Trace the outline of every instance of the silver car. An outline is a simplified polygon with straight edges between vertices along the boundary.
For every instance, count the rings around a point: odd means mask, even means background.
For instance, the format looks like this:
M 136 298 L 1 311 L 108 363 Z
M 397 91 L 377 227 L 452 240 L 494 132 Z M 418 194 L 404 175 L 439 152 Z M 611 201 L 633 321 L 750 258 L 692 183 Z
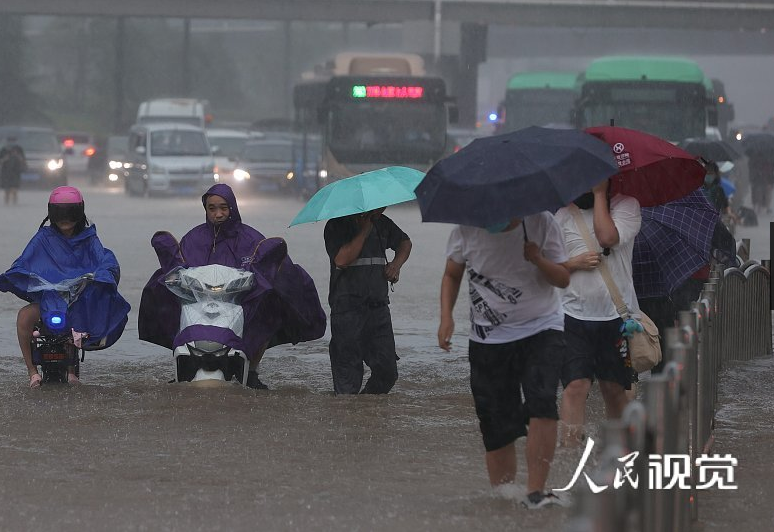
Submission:
M 196 126 L 176 123 L 159 123 L 157 124 L 135 125 L 130 129 L 129 140 L 129 166 L 126 173 L 125 191 L 130 195 L 182 194 L 201 194 L 217 181 L 217 176 L 214 171 L 214 160 L 204 129 Z

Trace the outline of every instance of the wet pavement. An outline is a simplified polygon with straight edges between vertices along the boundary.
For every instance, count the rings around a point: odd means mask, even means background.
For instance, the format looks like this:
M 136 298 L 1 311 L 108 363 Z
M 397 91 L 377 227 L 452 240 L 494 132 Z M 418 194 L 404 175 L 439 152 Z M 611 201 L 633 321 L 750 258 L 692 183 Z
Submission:
M 137 312 L 142 287 L 158 264 L 148 241 L 155 230 L 168 230 L 179 237 L 205 217 L 198 198 L 128 198 L 118 189 L 84 188 L 87 210 L 104 244 L 115 252 L 122 266 L 121 292 L 133 306 L 124 336 L 111 349 L 86 354 L 80 387 L 52 386 L 29 390 L 15 335 L 15 315 L 22 302 L 9 294 L 0 294 L 0 530 L 434 530 L 560 530 L 571 510 L 556 508 L 528 512 L 517 503 L 526 477 L 520 469 L 516 491 L 496 494 L 489 488 L 483 461 L 483 448 L 469 391 L 466 354 L 467 290 L 461 291 L 455 314 L 457 329 L 451 354 L 436 348 L 437 308 L 448 226 L 421 223 L 416 205 L 393 206 L 387 212 L 412 238 L 415 246 L 391 300 L 401 376 L 391 395 L 378 397 L 333 397 L 327 353 L 327 336 L 318 341 L 269 349 L 259 370 L 270 391 L 245 390 L 233 384 L 214 387 L 167 383 L 173 374 L 170 352 L 137 339 Z M 744 524 L 743 530 L 772 530 L 769 500 L 773 494 L 769 457 L 774 403 L 766 384 L 774 375 L 771 358 L 729 369 L 723 381 L 716 448 L 739 457 L 738 493 L 709 493 L 699 504 L 705 530 L 728 530 L 731 524 Z M 323 223 L 286 228 L 303 203 L 297 199 L 266 195 L 248 198 L 238 195 L 243 219 L 266 235 L 287 238 L 291 257 L 313 276 L 327 311 L 328 262 L 322 239 Z M 18 256 L 44 216 L 47 192 L 23 190 L 18 206 L 0 208 L 3 230 L 0 264 L 5 269 Z M 565 486 L 578 463 L 579 451 L 559 449 L 548 485 Z M 768 225 L 751 232 L 754 258 L 768 257 Z M 590 403 L 591 436 L 602 416 L 602 406 L 595 386 Z

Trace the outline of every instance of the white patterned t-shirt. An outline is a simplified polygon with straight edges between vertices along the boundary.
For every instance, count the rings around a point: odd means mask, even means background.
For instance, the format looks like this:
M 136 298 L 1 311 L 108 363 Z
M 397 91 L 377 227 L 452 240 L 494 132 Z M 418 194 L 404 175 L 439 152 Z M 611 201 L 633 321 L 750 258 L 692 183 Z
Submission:
M 522 339 L 548 329 L 563 330 L 564 320 L 559 290 L 550 284 L 537 267 L 524 258 L 524 235 L 525 228 L 529 240 L 537 243 L 546 258 L 555 263 L 562 263 L 567 261 L 561 230 L 550 213 L 545 212 L 526 217 L 519 226 L 509 231 L 493 234 L 484 229 L 467 226 L 456 226 L 450 235 L 447 247 L 447 257 L 454 262 L 465 265 L 468 276 L 470 300 L 471 340 L 481 343 L 500 344 Z

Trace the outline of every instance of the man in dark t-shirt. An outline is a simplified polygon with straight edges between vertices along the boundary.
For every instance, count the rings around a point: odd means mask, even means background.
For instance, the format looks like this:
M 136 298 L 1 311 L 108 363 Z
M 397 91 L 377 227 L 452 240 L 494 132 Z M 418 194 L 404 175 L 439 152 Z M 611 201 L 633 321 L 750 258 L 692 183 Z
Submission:
M 386 209 L 382 208 L 364 213 L 328 220 L 324 232 L 326 250 L 330 258 L 331 274 L 329 297 L 331 312 L 331 340 L 329 349 L 335 394 L 388 393 L 397 379 L 397 357 L 389 308 L 388 283 L 398 283 L 401 268 L 410 255 L 411 240 L 392 220 L 382 214 Z M 371 368 L 371 376 L 361 391 L 364 370 L 363 362 Z M 385 253 L 388 248 L 395 252 L 393 260 L 389 261 Z

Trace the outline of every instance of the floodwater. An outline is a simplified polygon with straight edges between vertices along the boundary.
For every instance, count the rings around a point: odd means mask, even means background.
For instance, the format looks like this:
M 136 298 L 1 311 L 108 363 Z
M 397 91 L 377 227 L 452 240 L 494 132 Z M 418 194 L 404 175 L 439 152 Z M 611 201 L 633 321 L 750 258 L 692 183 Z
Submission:
M 255 391 L 228 384 L 211 387 L 168 383 L 173 371 L 170 352 L 137 339 L 137 312 L 142 287 L 158 263 L 148 241 L 155 230 L 166 229 L 179 237 L 205 217 L 198 198 L 150 199 L 127 198 L 120 190 L 84 187 L 87 213 L 96 224 L 103 243 L 115 252 L 122 266 L 121 291 L 133 308 L 124 336 L 109 350 L 88 353 L 81 369 L 82 387 L 52 386 L 29 390 L 15 335 L 15 315 L 22 302 L 8 294 L 0 294 L 0 530 L 354 530 L 560 530 L 572 510 L 556 508 L 528 512 L 518 504 L 526 477 L 521 467 L 514 491 L 502 494 L 489 488 L 483 461 L 483 448 L 469 391 L 466 354 L 467 294 L 462 290 L 455 314 L 458 329 L 451 354 L 436 348 L 438 293 L 449 226 L 421 223 L 416 205 L 395 206 L 386 212 L 413 238 L 414 250 L 391 299 L 401 378 L 388 396 L 333 397 L 327 353 L 328 336 L 318 341 L 269 349 L 259 369 L 270 391 Z M 768 358 L 731 371 L 724 383 L 717 452 L 733 452 L 740 460 L 738 493 L 711 493 L 701 508 L 702 526 L 714 531 L 745 523 L 745 530 L 772 530 L 771 512 L 764 506 L 772 495 L 771 484 L 760 471 L 774 472 L 769 462 L 773 405 L 767 385 L 757 384 L 759 375 L 774 376 L 774 366 Z M 286 228 L 303 203 L 295 199 L 263 195 L 239 200 L 243 219 L 266 235 L 286 237 L 292 258 L 311 273 L 327 311 L 328 261 L 323 249 L 322 223 Z M 19 206 L 0 208 L 3 231 L 0 265 L 4 270 L 17 257 L 44 215 L 47 192 L 21 191 Z M 576 468 L 581 450 L 559 449 L 548 485 L 565 486 Z M 594 436 L 603 410 L 595 387 L 589 404 L 590 434 Z M 523 440 L 518 447 L 523 465 Z

